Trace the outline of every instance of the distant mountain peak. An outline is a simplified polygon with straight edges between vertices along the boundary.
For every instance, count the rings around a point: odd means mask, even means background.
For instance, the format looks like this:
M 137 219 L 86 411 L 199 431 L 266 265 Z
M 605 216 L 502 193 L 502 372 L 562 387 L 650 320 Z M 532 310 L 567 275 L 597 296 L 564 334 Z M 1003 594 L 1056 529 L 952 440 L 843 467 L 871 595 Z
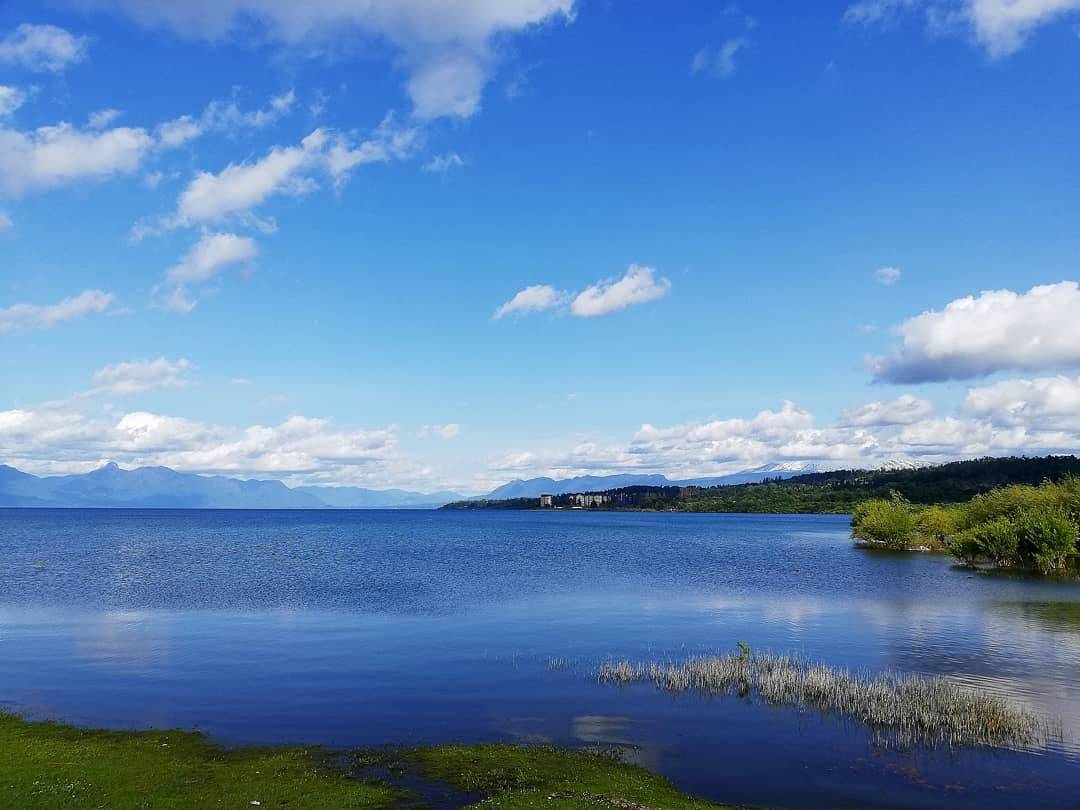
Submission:
M 906 456 L 896 456 L 888 459 L 881 463 L 876 469 L 883 471 L 895 471 L 920 469 L 925 467 L 930 466 L 927 462 Z

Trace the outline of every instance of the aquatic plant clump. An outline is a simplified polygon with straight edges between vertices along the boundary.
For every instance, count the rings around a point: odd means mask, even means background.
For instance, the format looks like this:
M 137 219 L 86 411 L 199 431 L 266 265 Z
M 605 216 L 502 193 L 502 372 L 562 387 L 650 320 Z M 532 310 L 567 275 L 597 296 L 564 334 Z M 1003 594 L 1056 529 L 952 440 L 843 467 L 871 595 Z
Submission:
M 786 705 L 809 708 L 859 721 L 894 742 L 905 745 L 946 743 L 953 746 L 976 745 L 1018 748 L 1039 742 L 1045 728 L 1036 715 L 982 692 L 962 687 L 943 678 L 893 674 L 858 674 L 785 656 L 744 654 L 700 657 L 673 664 L 638 664 L 623 660 L 604 663 L 597 674 L 601 683 L 623 685 L 651 681 L 657 688 L 670 693 L 696 692 L 707 695 L 737 694 L 746 697 L 755 694 L 770 705 Z

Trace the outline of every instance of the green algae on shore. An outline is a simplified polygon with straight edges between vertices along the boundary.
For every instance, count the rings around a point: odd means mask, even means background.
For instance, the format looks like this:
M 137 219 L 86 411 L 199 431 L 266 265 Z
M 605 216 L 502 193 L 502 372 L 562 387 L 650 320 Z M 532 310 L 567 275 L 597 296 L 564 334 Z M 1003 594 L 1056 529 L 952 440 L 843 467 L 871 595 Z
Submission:
M 428 806 L 409 786 L 435 780 L 449 787 L 445 806 L 569 810 L 576 808 L 622 808 L 626 810 L 705 810 L 718 805 L 680 795 L 668 781 L 643 769 L 620 761 L 616 754 L 503 744 L 467 745 L 337 752 L 308 746 L 222 747 L 200 733 L 174 730 L 125 732 L 81 729 L 54 723 L 31 722 L 0 712 L 0 807 L 37 808 L 290 808 L 357 808 L 368 809 Z M 397 778 L 379 779 L 379 771 L 392 771 Z

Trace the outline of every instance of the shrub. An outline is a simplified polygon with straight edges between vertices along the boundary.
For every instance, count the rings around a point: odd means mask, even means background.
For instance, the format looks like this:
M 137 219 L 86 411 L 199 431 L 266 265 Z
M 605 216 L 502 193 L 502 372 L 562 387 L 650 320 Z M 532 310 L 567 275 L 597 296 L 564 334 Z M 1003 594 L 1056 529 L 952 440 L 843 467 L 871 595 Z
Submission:
M 950 554 L 966 565 L 974 565 L 981 553 L 975 530 L 970 529 L 951 536 L 947 544 L 947 548 Z
M 1004 517 L 999 517 L 970 530 L 975 545 L 980 555 L 986 557 L 999 566 L 1006 567 L 1014 565 L 1019 560 L 1020 544 L 1020 536 L 1016 522 L 1012 518 Z
M 881 499 L 869 501 L 859 505 L 855 511 L 852 523 L 852 536 L 856 539 L 869 543 L 878 544 L 895 549 L 905 549 L 911 547 L 916 535 L 916 521 L 911 505 L 896 493 L 888 500 Z
M 1058 510 L 1045 511 L 1025 510 L 1018 517 L 1016 522 L 1019 553 L 1022 559 L 1045 574 L 1064 569 L 1070 560 L 1076 553 L 1079 532 L 1076 526 L 1069 520 L 1064 511 Z
M 956 533 L 959 519 L 959 514 L 956 509 L 939 506 L 931 506 L 919 513 L 916 519 L 917 530 L 939 547 L 947 545 L 950 537 Z

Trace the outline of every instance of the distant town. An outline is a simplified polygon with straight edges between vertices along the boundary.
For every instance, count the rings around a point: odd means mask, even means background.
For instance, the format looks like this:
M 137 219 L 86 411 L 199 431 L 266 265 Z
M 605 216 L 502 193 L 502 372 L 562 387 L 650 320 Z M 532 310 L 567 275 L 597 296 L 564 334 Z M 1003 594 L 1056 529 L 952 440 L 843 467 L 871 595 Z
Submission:
M 684 487 L 632 487 L 604 492 L 554 494 L 540 494 L 538 505 L 542 509 L 584 509 L 608 507 L 640 507 L 643 492 L 666 495 L 667 497 L 684 498 L 694 497 L 700 489 L 697 485 Z

